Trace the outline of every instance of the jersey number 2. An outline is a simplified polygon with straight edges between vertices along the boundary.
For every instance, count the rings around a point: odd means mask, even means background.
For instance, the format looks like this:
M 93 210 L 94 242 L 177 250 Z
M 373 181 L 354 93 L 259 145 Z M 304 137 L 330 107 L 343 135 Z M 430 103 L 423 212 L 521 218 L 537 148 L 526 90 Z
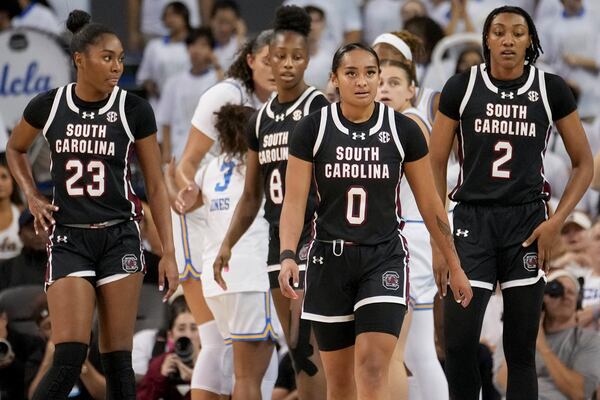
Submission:
M 509 179 L 511 175 L 510 170 L 502 169 L 501 168 L 502 165 L 511 160 L 512 156 L 512 146 L 509 142 L 503 141 L 498 141 L 494 147 L 494 152 L 504 152 L 504 154 L 500 157 L 495 160 L 492 165 L 492 177 L 497 178 L 505 179 Z
M 347 201 L 346 218 L 348 222 L 352 225 L 361 225 L 365 222 L 366 218 L 366 212 L 367 194 L 366 190 L 362 187 L 355 187 L 350 188 L 347 192 Z
M 82 178 L 84 170 L 84 165 L 79 159 L 71 159 L 66 164 L 65 169 L 68 171 L 74 171 L 73 175 L 66 181 L 66 187 L 67 191 L 70 196 L 82 196 L 85 192 L 92 197 L 98 197 L 105 193 L 105 169 L 104 165 L 101 161 L 95 160 L 88 162 L 85 169 L 91 174 L 92 179 L 92 183 L 82 186 L 77 182 Z

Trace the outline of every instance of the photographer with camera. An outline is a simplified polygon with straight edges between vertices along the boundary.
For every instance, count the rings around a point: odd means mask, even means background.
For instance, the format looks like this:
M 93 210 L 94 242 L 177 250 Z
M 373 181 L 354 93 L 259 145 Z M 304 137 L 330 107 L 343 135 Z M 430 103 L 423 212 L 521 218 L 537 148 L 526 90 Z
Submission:
M 137 386 L 137 397 L 146 400 L 157 400 L 162 398 L 172 400 L 191 399 L 190 382 L 195 361 L 200 351 L 200 343 L 198 329 L 192 314 L 182 295 L 174 300 L 170 307 L 167 331 L 167 343 L 168 351 L 151 359 L 147 373 Z
M 581 306 L 582 292 L 580 283 L 574 275 L 564 269 L 555 270 L 549 274 L 544 296 L 543 310 L 536 345 L 536 372 L 538 377 L 539 399 L 544 400 L 583 399 L 590 399 L 600 382 L 600 336 L 595 332 L 583 329 L 578 326 L 577 311 Z M 503 359 L 501 365 L 494 374 L 494 380 L 498 389 L 502 392 L 506 387 L 506 363 Z

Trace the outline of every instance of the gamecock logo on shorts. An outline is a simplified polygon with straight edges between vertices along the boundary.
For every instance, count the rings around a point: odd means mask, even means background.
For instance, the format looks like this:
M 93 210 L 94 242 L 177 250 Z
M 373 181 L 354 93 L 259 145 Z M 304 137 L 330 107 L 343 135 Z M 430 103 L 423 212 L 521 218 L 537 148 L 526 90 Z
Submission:
M 122 257 L 122 268 L 125 272 L 130 273 L 137 272 L 138 268 L 138 260 L 136 256 L 132 254 L 128 254 Z
M 298 257 L 300 261 L 304 261 L 307 259 L 309 248 L 310 247 L 309 244 L 304 244 L 301 248 L 299 252 Z
M 523 261 L 524 267 L 527 271 L 533 271 L 537 270 L 538 266 L 538 262 L 537 253 L 528 253 L 523 257 Z
M 398 290 L 400 286 L 400 277 L 398 273 L 394 271 L 386 271 L 382 276 L 382 283 L 384 287 L 385 288 L 389 290 Z

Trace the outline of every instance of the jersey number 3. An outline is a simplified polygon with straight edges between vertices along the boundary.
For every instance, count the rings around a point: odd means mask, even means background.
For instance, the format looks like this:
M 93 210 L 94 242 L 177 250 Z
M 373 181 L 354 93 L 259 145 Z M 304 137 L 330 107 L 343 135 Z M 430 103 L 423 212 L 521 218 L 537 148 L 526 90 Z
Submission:
M 88 162 L 85 168 L 86 172 L 91 173 L 92 182 L 84 186 L 80 185 L 79 181 L 82 177 L 84 172 L 84 165 L 79 159 L 72 159 L 67 162 L 65 167 L 66 171 L 75 171 L 66 182 L 66 187 L 67 191 L 70 196 L 83 196 L 85 192 L 91 197 L 98 197 L 105 193 L 105 166 L 101 161 L 95 160 Z
M 505 153 L 495 160 L 492 165 L 492 177 L 497 178 L 506 179 L 510 179 L 511 175 L 510 170 L 502 169 L 501 166 L 511 160 L 512 156 L 512 146 L 509 142 L 503 141 L 498 141 L 494 147 L 494 150 L 496 153 L 503 152 Z

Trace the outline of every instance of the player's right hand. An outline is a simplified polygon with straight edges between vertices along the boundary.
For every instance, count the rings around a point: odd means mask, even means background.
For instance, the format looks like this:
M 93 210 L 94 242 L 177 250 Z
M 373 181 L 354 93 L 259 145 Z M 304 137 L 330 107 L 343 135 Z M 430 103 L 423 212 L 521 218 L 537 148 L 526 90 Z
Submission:
M 158 281 L 160 291 L 164 291 L 165 283 L 165 277 L 168 283 L 168 288 L 167 293 L 163 297 L 162 301 L 165 302 L 173 295 L 177 288 L 179 284 L 179 275 L 174 254 L 163 254 L 159 262 Z
M 298 287 L 299 285 L 299 268 L 294 259 L 289 258 L 281 261 L 281 269 L 278 278 L 279 283 L 282 294 L 286 297 L 293 299 L 299 298 L 294 289 Z M 294 288 L 290 284 L 290 279 L 293 283 Z
M 51 214 L 59 210 L 57 206 L 53 205 L 43 196 L 37 192 L 35 192 L 27 198 L 27 201 L 29 209 L 34 218 L 34 228 L 37 236 L 40 230 L 48 231 L 49 227 L 55 224 L 55 221 Z
M 177 206 L 176 199 L 177 201 L 178 192 L 176 182 L 176 166 L 174 157 L 173 156 L 167 165 L 166 163 L 166 169 L 163 170 L 163 173 L 168 196 L 171 207 L 177 214 L 181 214 Z
M 473 296 L 473 292 L 469 281 L 467 277 L 462 268 L 458 268 L 455 270 L 450 271 L 450 285 L 456 302 L 461 304 L 464 309 L 468 306 Z
M 217 255 L 215 260 L 213 264 L 213 270 L 214 278 L 217 283 L 223 290 L 227 290 L 227 286 L 225 280 L 223 279 L 222 272 L 223 270 L 228 271 L 229 267 L 229 262 L 231 258 L 231 248 L 224 244 L 222 244 Z
M 199 188 L 196 184 L 192 182 L 178 192 L 177 197 L 175 201 L 175 206 L 177 211 L 182 214 L 188 212 L 196 202 L 199 194 Z

